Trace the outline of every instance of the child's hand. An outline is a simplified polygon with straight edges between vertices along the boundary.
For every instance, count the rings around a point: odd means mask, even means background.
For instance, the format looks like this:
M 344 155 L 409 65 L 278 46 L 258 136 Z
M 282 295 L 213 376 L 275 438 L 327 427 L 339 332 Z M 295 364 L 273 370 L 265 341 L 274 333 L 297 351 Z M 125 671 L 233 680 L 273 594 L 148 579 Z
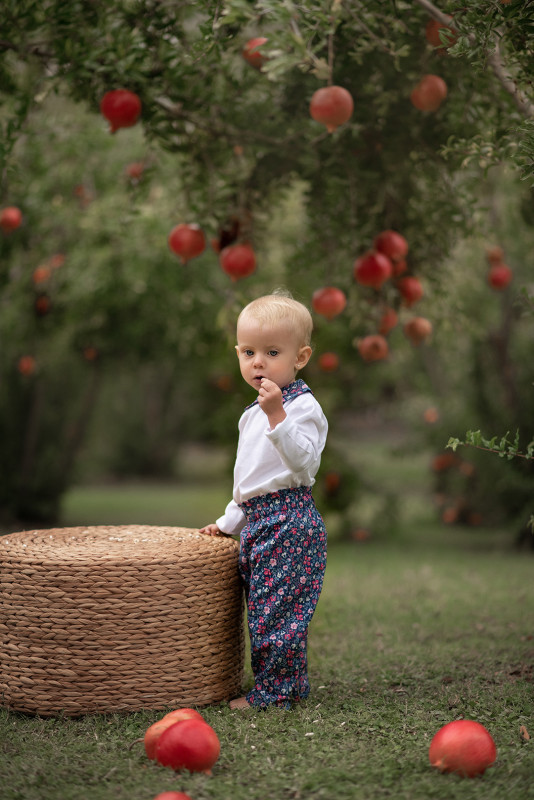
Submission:
M 279 423 L 284 420 L 287 416 L 283 408 L 282 393 L 278 385 L 269 379 L 263 378 L 259 389 L 258 402 L 261 408 L 267 416 L 269 421 L 271 430 Z
M 199 529 L 199 532 L 202 533 L 213 536 L 221 535 L 225 535 L 218 527 L 215 523 L 212 523 Z

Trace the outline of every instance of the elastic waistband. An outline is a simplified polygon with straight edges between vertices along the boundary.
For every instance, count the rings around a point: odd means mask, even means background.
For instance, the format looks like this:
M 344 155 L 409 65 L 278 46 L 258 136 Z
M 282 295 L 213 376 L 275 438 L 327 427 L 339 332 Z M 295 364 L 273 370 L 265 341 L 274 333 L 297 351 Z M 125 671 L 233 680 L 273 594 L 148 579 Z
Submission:
M 286 512 L 290 513 L 313 502 L 312 491 L 310 486 L 302 486 L 300 487 L 283 489 L 276 492 L 255 496 L 239 504 L 239 506 L 248 520 L 258 519 L 269 514 Z

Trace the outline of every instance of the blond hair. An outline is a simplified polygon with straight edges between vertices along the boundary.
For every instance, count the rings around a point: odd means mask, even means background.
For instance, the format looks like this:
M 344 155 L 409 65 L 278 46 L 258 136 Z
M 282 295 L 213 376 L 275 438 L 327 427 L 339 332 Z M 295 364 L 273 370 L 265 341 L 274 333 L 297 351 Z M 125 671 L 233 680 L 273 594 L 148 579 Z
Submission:
M 262 296 L 250 302 L 241 312 L 238 318 L 237 323 L 244 317 L 249 316 L 253 318 L 261 325 L 273 325 L 285 321 L 289 323 L 298 337 L 300 345 L 310 346 L 313 327 L 313 321 L 310 311 L 301 303 L 293 298 L 288 292 L 278 291 L 271 294 Z

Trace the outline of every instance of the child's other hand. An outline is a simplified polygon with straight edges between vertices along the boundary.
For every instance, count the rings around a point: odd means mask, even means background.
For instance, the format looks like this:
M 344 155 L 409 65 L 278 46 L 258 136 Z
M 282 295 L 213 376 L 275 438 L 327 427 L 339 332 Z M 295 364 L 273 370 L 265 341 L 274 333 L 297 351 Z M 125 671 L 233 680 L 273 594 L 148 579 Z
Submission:
M 283 409 L 282 391 L 277 384 L 266 378 L 262 378 L 258 396 L 258 402 L 261 408 L 268 417 L 271 429 L 273 429 L 277 424 L 285 419 L 286 415 Z
M 199 532 L 202 533 L 213 536 L 221 535 L 225 535 L 218 527 L 214 522 L 205 526 L 199 529 Z

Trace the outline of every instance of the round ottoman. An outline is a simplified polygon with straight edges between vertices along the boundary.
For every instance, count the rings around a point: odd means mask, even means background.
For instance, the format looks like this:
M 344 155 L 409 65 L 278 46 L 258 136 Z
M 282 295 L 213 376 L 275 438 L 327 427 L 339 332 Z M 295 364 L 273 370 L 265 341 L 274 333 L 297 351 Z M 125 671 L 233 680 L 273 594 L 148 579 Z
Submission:
M 0 703 L 13 709 L 48 716 L 62 712 L 68 715 L 206 705 L 236 697 L 241 691 L 244 657 L 243 594 L 238 571 L 238 543 L 229 537 L 212 537 L 191 529 L 132 525 L 64 528 L 14 533 L 0 537 Z

